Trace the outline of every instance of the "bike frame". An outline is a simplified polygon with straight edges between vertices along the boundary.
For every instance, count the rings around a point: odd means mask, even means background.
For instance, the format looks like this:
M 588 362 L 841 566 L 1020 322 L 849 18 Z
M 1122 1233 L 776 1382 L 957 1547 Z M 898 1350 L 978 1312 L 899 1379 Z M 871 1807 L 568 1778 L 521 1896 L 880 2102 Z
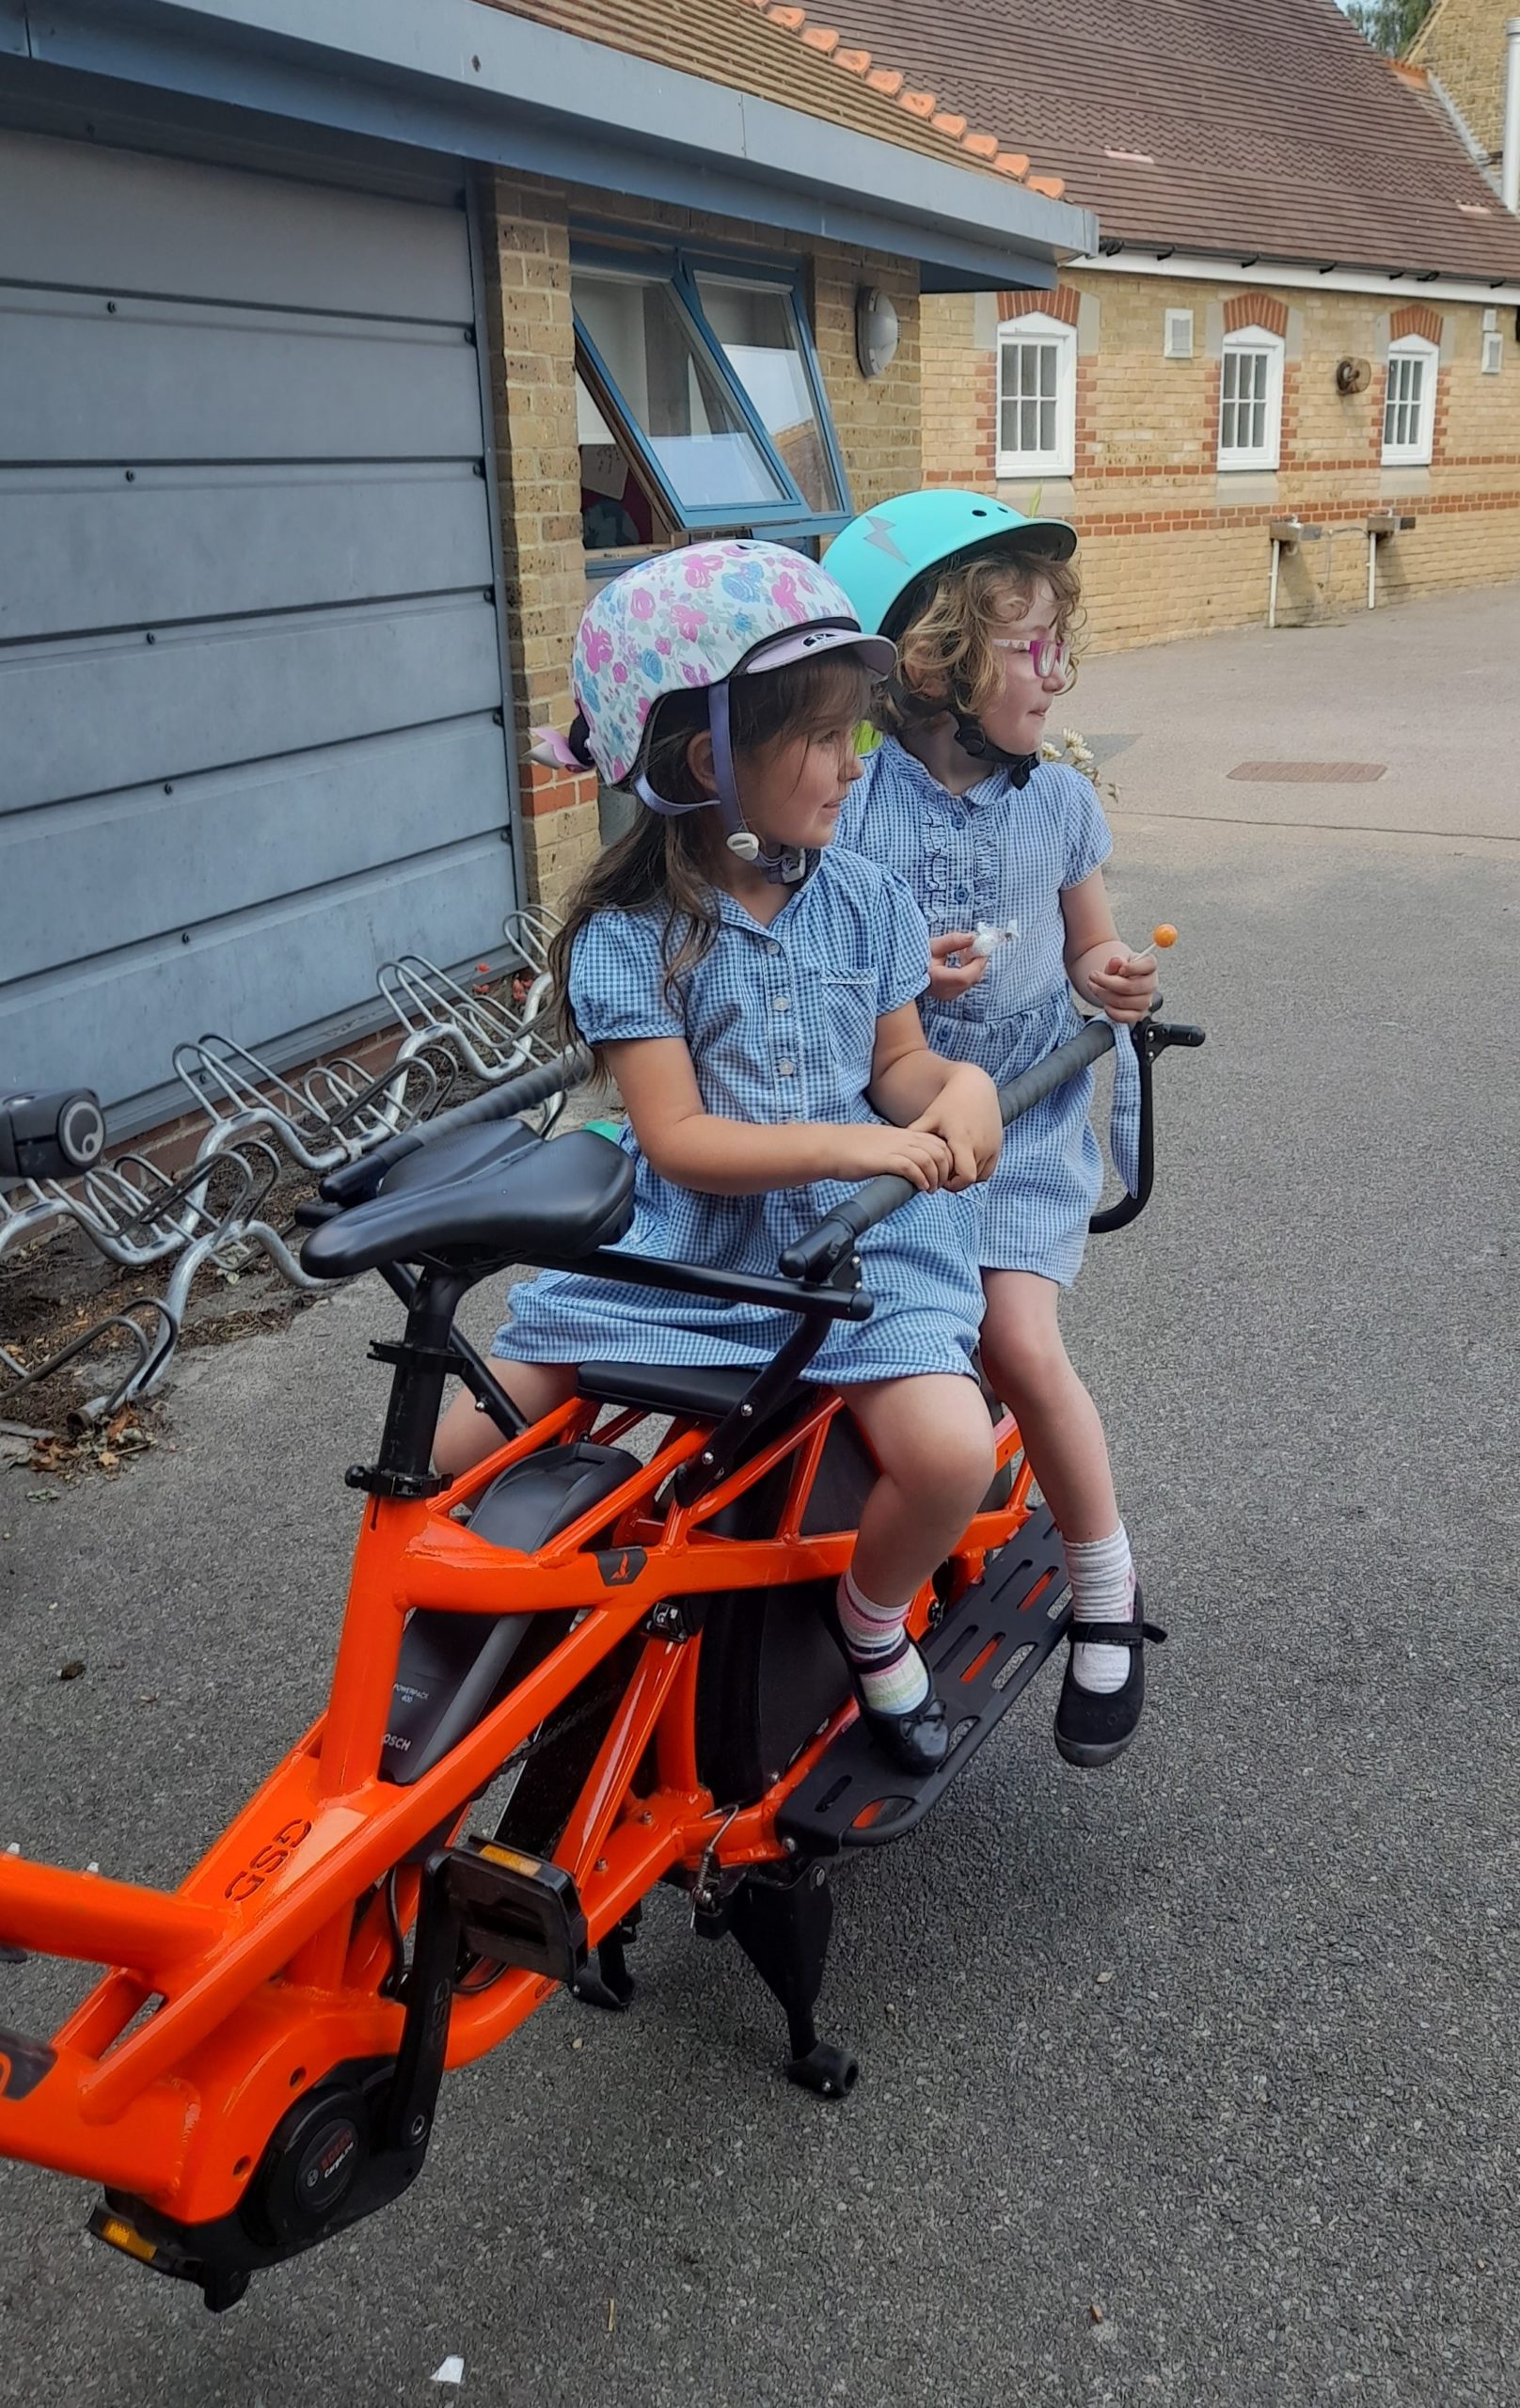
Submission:
M 115 1968 L 45 2045 L 0 2034 L 0 2151 L 130 2193 L 191 2226 L 230 2214 L 282 2114 L 337 2065 L 397 2057 L 404 2010 L 383 1988 L 392 1964 L 391 1908 L 411 1920 L 429 1839 L 452 1836 L 467 1810 L 544 1721 L 635 1630 L 649 1634 L 553 1857 L 575 1882 L 594 1948 L 675 1867 L 749 1867 L 784 1859 L 776 1814 L 856 1709 L 847 1703 L 766 1794 L 732 1814 L 700 1783 L 694 1701 L 701 1638 L 648 1628 L 654 1608 L 707 1593 L 837 1577 L 851 1555 L 854 1529 L 802 1535 L 808 1500 L 840 1398 L 827 1391 L 736 1471 L 689 1503 L 656 1497 L 705 1446 L 712 1421 L 677 1420 L 645 1466 L 530 1558 L 509 1558 L 451 1517 L 512 1465 L 543 1447 L 590 1435 L 605 1406 L 569 1402 L 432 1498 L 372 1497 L 364 1512 L 327 1709 L 174 1893 L 0 1856 L 0 1936 L 18 1947 Z M 583 1618 L 463 1740 L 409 1788 L 382 1781 L 379 1767 L 406 1613 L 415 1607 L 484 1615 L 578 1611 Z M 451 2069 L 490 2051 L 559 1986 L 540 1973 L 508 1969 L 479 1993 L 453 1995 L 445 2062 Z M 1018 1463 L 1007 1504 L 974 1517 L 951 1562 L 958 1595 L 1028 1516 L 1029 1474 L 1011 1416 L 994 1433 L 999 1468 Z M 725 1539 L 709 1525 L 784 1462 L 792 1472 L 775 1537 Z M 615 1444 L 651 1416 L 641 1407 L 617 1412 L 596 1439 Z M 377 1885 L 404 1866 L 404 1896 L 388 1904 Z M 653 1746 L 657 1782 L 641 1792 L 636 1776 Z M 932 1599 L 927 1587 L 915 1601 L 913 1628 L 924 1629 Z

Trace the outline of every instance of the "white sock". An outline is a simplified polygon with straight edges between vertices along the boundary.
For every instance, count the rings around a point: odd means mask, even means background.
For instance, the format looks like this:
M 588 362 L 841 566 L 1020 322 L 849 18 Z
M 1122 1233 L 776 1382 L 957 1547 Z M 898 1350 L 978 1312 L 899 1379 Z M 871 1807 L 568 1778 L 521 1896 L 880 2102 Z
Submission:
M 930 1686 L 927 1669 L 916 1648 L 910 1643 L 905 1653 L 884 1670 L 872 1670 L 873 1662 L 892 1655 L 901 1640 L 910 1600 L 896 1606 L 883 1606 L 864 1596 L 847 1569 L 841 1577 L 836 1601 L 841 1631 L 866 1701 L 874 1711 L 885 1714 L 910 1713 L 923 1703 Z
M 1135 1579 L 1128 1535 L 1122 1523 L 1110 1538 L 1093 1543 L 1064 1543 L 1072 1595 L 1074 1623 L 1082 1625 L 1133 1622 Z M 1072 1674 L 1079 1686 L 1096 1694 L 1113 1694 L 1123 1687 L 1131 1670 L 1131 1649 L 1081 1641 L 1072 1647 Z

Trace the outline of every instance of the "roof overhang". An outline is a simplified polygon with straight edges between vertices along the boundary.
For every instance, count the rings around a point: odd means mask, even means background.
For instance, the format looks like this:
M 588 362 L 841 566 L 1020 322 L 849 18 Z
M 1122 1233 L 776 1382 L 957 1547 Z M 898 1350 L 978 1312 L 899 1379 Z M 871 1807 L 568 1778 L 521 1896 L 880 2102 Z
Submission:
M 1453 275 L 1426 270 L 1383 269 L 1328 262 L 1322 266 L 1250 254 L 1219 255 L 1157 247 L 1152 244 L 1129 245 L 1115 241 L 1104 245 L 1101 252 L 1069 262 L 1085 273 L 1093 270 L 1190 281 L 1212 281 L 1281 290 L 1328 291 L 1385 297 L 1393 302 L 1417 298 L 1504 305 L 1520 302 L 1520 277 Z
M 680 204 L 918 261 L 925 291 L 1052 286 L 1059 264 L 1097 245 L 1093 214 L 1032 192 L 1016 181 L 933 157 L 468 0 L 0 0 L 0 55 L 44 69 L 386 144 L 532 172 L 617 194 Z

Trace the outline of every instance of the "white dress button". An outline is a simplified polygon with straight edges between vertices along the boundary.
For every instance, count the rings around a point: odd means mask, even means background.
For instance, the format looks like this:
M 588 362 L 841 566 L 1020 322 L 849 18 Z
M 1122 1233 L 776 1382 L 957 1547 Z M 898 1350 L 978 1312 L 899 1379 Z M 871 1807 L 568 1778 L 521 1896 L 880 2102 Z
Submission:
M 782 1060 L 777 1067 L 779 1075 L 783 1077 L 788 1077 L 793 1075 L 795 1071 L 795 1064 L 790 1060 Z
M 784 995 L 774 999 L 773 1007 L 777 1012 L 782 1012 L 790 1008 L 791 998 Z

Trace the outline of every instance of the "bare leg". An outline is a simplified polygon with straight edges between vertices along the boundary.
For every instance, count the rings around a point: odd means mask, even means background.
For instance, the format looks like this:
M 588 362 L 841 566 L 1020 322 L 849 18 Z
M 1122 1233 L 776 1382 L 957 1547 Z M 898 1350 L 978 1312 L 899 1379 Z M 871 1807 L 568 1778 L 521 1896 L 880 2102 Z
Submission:
M 863 1508 L 851 1573 L 861 1591 L 884 1604 L 908 1603 L 958 1541 L 986 1494 L 996 1464 L 987 1409 L 974 1381 L 952 1374 L 935 1374 L 850 1387 L 847 1399 L 877 1454 L 881 1475 Z
M 1095 1405 L 1069 1361 L 1058 1328 L 1058 1285 L 1036 1274 L 992 1270 L 984 1275 L 988 1303 L 980 1344 L 988 1383 L 1017 1418 L 1028 1459 L 1059 1531 L 1067 1542 L 1079 1545 L 1108 1538 L 1119 1529 L 1120 1519 L 1104 1434 Z
M 435 1440 L 434 1460 L 436 1470 L 451 1481 L 498 1450 L 504 1442 L 496 1423 L 479 1410 L 468 1390 L 462 1390 L 441 1416 Z M 571 1365 L 530 1364 L 495 1359 L 488 1365 L 494 1378 L 530 1422 L 539 1419 L 575 1392 L 576 1370 Z

